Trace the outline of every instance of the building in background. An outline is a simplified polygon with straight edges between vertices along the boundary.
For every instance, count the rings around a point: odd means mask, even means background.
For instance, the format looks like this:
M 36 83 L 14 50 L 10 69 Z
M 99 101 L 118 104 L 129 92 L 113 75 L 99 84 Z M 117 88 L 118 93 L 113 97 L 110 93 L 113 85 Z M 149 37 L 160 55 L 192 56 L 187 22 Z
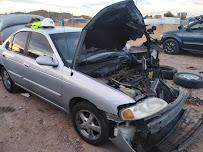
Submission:
M 77 24 L 84 23 L 85 24 L 89 22 L 89 20 L 82 17 L 78 18 L 74 18 L 64 19 L 65 23 L 70 24 Z
M 176 14 L 178 15 L 177 16 L 182 19 L 185 19 L 187 16 L 187 12 L 180 12 Z
M 162 15 L 156 15 L 153 17 L 157 19 L 162 18 Z
M 180 25 L 181 23 L 181 19 L 176 17 L 166 17 L 162 18 L 156 18 L 148 19 L 150 18 L 146 19 L 145 20 L 145 24 L 148 25 L 156 25 L 154 26 L 161 25 L 167 25 L 165 24 L 170 25 Z

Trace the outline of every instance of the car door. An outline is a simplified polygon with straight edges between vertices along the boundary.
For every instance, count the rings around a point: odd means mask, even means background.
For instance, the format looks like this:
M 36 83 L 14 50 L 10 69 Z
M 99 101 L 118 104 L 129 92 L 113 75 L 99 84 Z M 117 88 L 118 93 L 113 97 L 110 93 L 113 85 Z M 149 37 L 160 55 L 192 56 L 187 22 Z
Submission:
M 46 56 L 55 57 L 54 53 L 50 45 L 48 40 L 45 35 L 35 32 L 31 32 L 28 44 L 28 48 L 26 52 L 26 57 L 24 62 L 26 63 L 27 67 L 27 72 L 25 77 L 26 87 L 27 88 L 31 91 L 43 98 L 56 105 L 60 107 L 64 106 L 63 105 L 61 98 L 62 98 L 61 94 L 62 86 L 62 73 L 60 67 L 61 66 L 56 67 L 41 65 L 37 64 L 36 59 L 37 57 L 42 56 Z
M 201 21 L 200 21 L 195 24 L 191 25 L 183 34 L 183 48 L 187 50 L 196 51 L 202 51 L 203 53 L 203 22 Z
M 2 53 L 3 55 L 3 63 L 5 67 L 13 81 L 19 85 L 24 86 L 24 83 L 23 78 L 26 71 L 24 60 L 24 53 L 26 49 L 27 45 L 28 32 L 27 32 L 24 31 L 16 33 L 13 37 L 10 38 L 6 44 L 6 50 Z

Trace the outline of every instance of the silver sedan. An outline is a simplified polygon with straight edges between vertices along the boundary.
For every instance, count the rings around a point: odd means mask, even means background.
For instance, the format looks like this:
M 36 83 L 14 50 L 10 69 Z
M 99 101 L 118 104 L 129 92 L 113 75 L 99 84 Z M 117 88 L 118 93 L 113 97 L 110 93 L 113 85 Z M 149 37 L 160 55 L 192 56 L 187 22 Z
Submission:
M 105 8 L 92 19 L 83 30 L 76 28 L 44 27 L 37 29 L 26 28 L 18 31 L 9 37 L 0 48 L 0 68 L 4 86 L 10 92 L 14 92 L 20 87 L 32 93 L 56 106 L 61 109 L 72 114 L 73 123 L 76 130 L 83 140 L 91 144 L 98 145 L 104 144 L 109 138 L 125 152 L 148 150 L 156 146 L 160 149 L 164 147 L 163 144 L 167 139 L 163 137 L 168 135 L 176 127 L 184 116 L 185 110 L 183 106 L 189 94 L 185 89 L 174 89 L 169 87 L 155 74 L 159 69 L 158 51 L 151 47 L 151 40 L 149 34 L 153 33 L 154 28 L 147 30 L 142 16 L 132 0 L 128 0 L 111 5 Z M 127 41 L 142 38 L 144 35 L 147 39 L 146 46 L 146 52 L 138 53 L 132 53 L 125 47 Z M 191 143 L 193 138 L 200 134 L 203 125 L 199 125 L 191 136 L 186 140 L 188 145 Z M 186 146 L 179 147 L 177 146 L 186 143 L 177 143 L 173 150 L 186 148 Z M 162 140 L 162 147 L 158 146 Z M 139 141 L 135 139 L 139 137 Z

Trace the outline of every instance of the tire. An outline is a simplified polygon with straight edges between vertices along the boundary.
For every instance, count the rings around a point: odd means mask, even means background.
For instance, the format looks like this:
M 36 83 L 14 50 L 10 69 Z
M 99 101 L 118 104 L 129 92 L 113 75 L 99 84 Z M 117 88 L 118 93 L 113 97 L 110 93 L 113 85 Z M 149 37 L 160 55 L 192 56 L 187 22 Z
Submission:
M 186 88 L 193 88 L 197 89 L 198 88 L 202 88 L 203 86 L 203 77 L 200 76 L 200 75 L 189 73 L 183 72 L 181 73 L 176 73 L 174 77 L 174 81 L 176 84 Z
M 173 80 L 174 75 L 178 72 L 176 68 L 168 66 L 161 65 L 160 67 L 162 76 L 163 79 L 172 80 Z
M 14 83 L 10 76 L 9 75 L 9 74 L 6 70 L 5 68 L 1 68 L 1 75 L 3 84 L 5 88 L 8 92 L 13 93 L 17 91 L 18 89 L 18 88 Z
M 164 41 L 163 44 L 163 49 L 165 53 L 169 54 L 173 54 L 174 55 L 180 53 L 180 47 L 178 41 L 177 41 L 174 39 L 168 39 Z
M 77 132 L 82 139 L 88 143 L 94 145 L 103 145 L 107 140 L 108 142 L 109 134 L 109 127 L 107 118 L 102 113 L 102 112 L 92 105 L 87 103 L 79 103 L 75 105 L 72 110 L 72 119 L 74 127 Z

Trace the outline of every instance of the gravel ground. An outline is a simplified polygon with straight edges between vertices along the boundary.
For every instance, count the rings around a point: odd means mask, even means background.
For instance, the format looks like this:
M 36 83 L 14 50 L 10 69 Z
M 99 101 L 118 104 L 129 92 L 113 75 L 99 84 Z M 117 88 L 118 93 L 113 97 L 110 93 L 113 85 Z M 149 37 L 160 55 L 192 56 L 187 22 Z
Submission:
M 74 130 L 72 125 L 70 116 L 59 110 L 49 104 L 34 96 L 27 98 L 19 94 L 9 94 L 3 87 L 1 82 L 0 85 L 0 152 L 65 152 L 116 152 L 120 151 L 110 142 L 105 145 L 101 147 L 95 147 L 88 144 L 83 141 L 79 138 L 77 134 Z M 179 55 L 175 56 L 163 54 L 161 56 L 161 65 L 168 65 L 176 67 L 180 71 L 187 71 L 196 73 L 203 72 L 203 56 L 184 55 Z M 190 147 L 190 151 L 195 152 L 202 152 L 203 146 L 203 137 L 202 137 Z M 203 100 L 203 89 L 196 90 L 191 90 L 193 96 L 198 97 Z M 194 108 L 200 112 L 203 112 L 203 106 L 190 105 Z M 1 107 L 10 107 L 6 109 L 2 109 Z

